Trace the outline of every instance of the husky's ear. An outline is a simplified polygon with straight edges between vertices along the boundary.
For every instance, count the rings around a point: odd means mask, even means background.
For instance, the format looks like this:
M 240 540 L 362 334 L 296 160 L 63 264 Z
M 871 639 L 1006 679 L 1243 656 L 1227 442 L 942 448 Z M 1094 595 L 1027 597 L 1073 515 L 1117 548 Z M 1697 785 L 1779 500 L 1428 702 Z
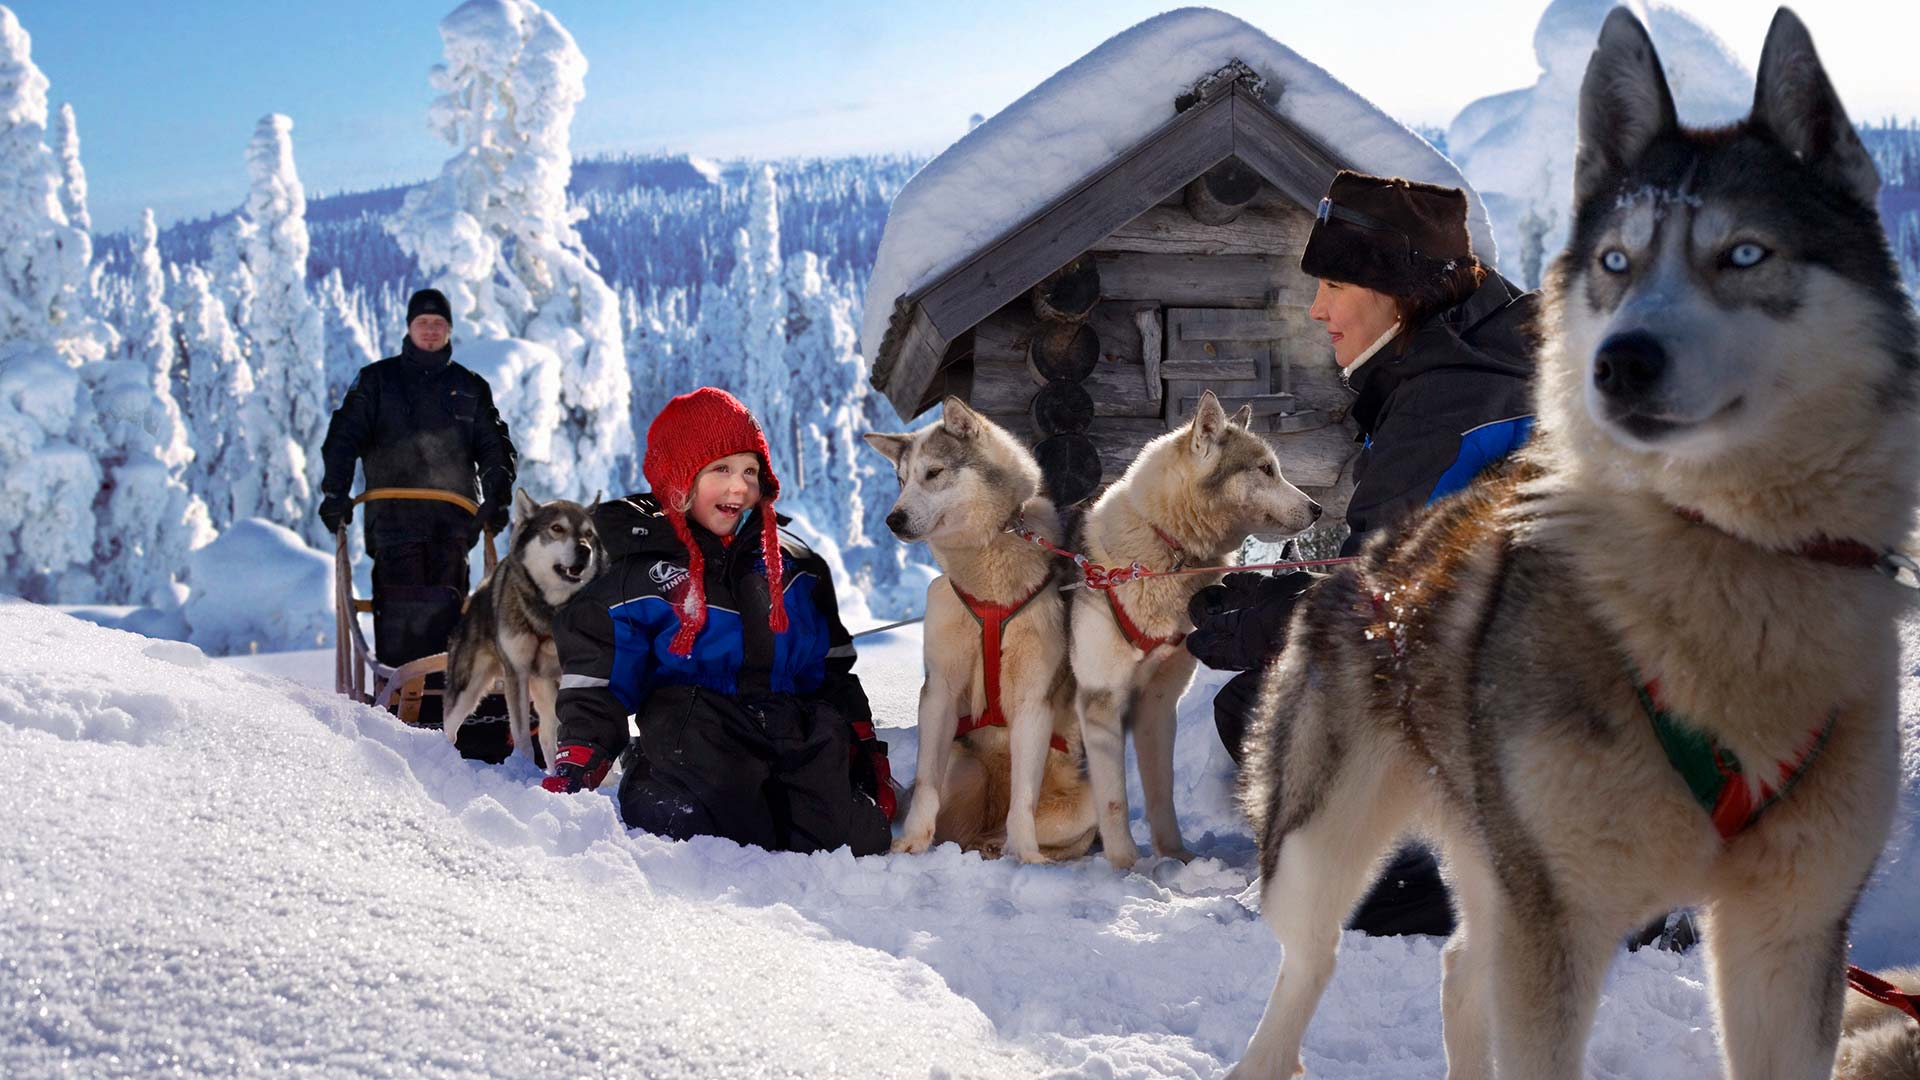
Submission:
M 1634 163 L 1655 139 L 1678 128 L 1677 114 L 1660 61 L 1645 27 L 1624 7 L 1615 7 L 1605 19 L 1582 83 L 1578 107 L 1578 132 L 1575 162 L 1575 201 L 1579 204 L 1599 195 L 1609 180 Z
M 1210 453 L 1222 435 L 1229 421 L 1218 399 L 1211 390 L 1204 390 L 1190 426 L 1188 449 L 1194 453 L 1204 455 Z
M 1874 207 L 1882 179 L 1844 110 L 1817 55 L 1806 27 L 1794 13 L 1782 6 L 1775 14 L 1760 59 L 1750 123 L 1764 128 L 1800 160 L 1867 206 Z
M 516 488 L 513 503 L 513 518 L 516 523 L 526 521 L 538 511 L 538 505 L 527 492 L 524 488 Z
M 1246 404 L 1233 415 L 1232 423 L 1240 428 L 1250 430 L 1253 413 L 1251 404 Z
M 866 442 L 897 466 L 912 444 L 912 436 L 907 434 L 881 433 L 874 432 L 863 435 Z
M 955 395 L 948 395 L 943 402 L 942 424 L 948 433 L 958 438 L 965 439 L 972 439 L 979 431 L 978 416 L 962 399 Z

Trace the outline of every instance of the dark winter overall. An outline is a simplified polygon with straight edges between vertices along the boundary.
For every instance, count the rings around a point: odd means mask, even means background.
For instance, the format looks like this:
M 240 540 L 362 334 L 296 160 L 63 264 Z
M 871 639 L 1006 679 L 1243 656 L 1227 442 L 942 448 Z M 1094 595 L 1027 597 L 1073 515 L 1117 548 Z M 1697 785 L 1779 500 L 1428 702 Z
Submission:
M 428 353 L 406 341 L 401 354 L 364 367 L 333 414 L 322 450 L 325 466 L 322 493 L 345 496 L 351 489 L 356 462 L 363 463 L 366 487 L 429 487 L 504 505 L 510 495 L 518 457 L 484 379 L 450 359 L 451 347 Z M 468 553 L 476 538 L 475 517 L 455 505 L 428 502 L 383 502 L 366 504 L 365 539 L 372 561 L 375 650 L 382 663 L 394 665 L 443 651 L 469 589 Z M 438 719 L 438 697 L 423 701 L 423 721 Z

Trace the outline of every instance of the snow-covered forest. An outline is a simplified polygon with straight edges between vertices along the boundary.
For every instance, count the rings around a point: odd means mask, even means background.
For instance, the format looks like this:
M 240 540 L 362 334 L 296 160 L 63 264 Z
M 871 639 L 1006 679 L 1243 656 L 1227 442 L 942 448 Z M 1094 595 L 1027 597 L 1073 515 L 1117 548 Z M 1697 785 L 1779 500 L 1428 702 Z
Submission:
M 433 284 L 455 297 L 456 358 L 488 377 L 524 456 L 522 482 L 543 498 L 636 490 L 646 423 L 670 395 L 707 383 L 738 392 L 767 422 L 791 490 L 781 504 L 854 589 L 856 619 L 914 615 L 927 572 L 923 550 L 896 544 L 882 526 L 894 480 L 855 434 L 902 424 L 869 384 L 857 338 L 864 293 L 893 197 L 925 161 L 906 156 L 714 161 L 670 153 L 573 156 L 569 128 L 587 90 L 585 57 L 565 26 L 528 0 L 464 6 L 441 23 L 444 55 L 420 63 L 437 96 L 424 118 L 446 143 L 445 167 L 416 184 L 309 197 L 299 176 L 299 118 L 269 114 L 235 137 L 230 213 L 94 236 L 87 206 L 84 125 L 33 63 L 29 31 L 10 12 L 0 17 L 0 107 L 12 119 L 0 141 L 0 236 L 6 251 L 0 282 L 0 465 L 10 498 L 0 505 L 0 589 L 38 601 L 131 608 L 125 623 L 200 641 L 292 645 L 260 627 L 192 623 L 190 608 L 212 621 L 219 582 L 196 582 L 191 556 L 238 526 L 290 529 L 286 542 L 325 552 L 328 540 L 315 516 L 321 440 L 329 411 L 361 365 L 397 351 L 409 292 Z M 1419 132 L 1452 157 L 1486 200 L 1507 275 L 1532 285 L 1562 233 L 1567 139 L 1537 137 L 1563 128 L 1594 16 L 1591 4 L 1551 4 L 1535 34 L 1538 84 L 1469 103 L 1449 126 Z M 1651 28 L 1671 62 L 1683 114 L 1713 120 L 1743 108 L 1751 77 L 1710 32 L 1676 9 L 1659 8 Z M 1880 202 L 1909 285 L 1920 295 L 1920 120 L 1888 118 L 1861 126 L 1886 181 Z M 325 620 L 290 619 L 303 635 Z

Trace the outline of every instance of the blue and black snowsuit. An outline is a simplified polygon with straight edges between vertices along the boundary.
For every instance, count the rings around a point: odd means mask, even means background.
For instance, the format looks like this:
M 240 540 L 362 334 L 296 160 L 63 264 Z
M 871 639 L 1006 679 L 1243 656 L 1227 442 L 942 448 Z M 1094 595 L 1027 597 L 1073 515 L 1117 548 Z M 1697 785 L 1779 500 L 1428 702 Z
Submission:
M 839 617 L 833 585 L 824 561 L 784 529 L 780 532 L 787 631 L 776 635 L 769 627 L 768 581 L 760 555 L 760 510 L 747 514 L 731 544 L 689 521 L 704 558 L 707 620 L 686 657 L 668 647 L 680 623 L 675 608 L 688 580 L 688 554 L 650 494 L 600 504 L 594 518 L 613 564 L 558 612 L 552 629 L 563 672 L 557 706 L 559 745 L 588 747 L 598 763 L 626 754 L 617 803 L 626 825 L 677 839 L 709 834 L 773 850 L 814 851 L 849 846 L 858 856 L 887 850 L 891 831 L 880 801 L 891 803 L 883 744 L 874 737 L 868 698 L 853 671 L 855 648 Z M 638 738 L 630 742 L 628 716 L 637 722 Z

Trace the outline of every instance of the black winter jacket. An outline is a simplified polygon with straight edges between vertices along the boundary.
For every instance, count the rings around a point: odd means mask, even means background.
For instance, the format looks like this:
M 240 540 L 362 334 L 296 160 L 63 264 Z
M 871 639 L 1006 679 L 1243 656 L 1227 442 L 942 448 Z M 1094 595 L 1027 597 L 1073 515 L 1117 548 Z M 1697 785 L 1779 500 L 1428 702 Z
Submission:
M 1490 274 L 1471 297 L 1414 329 L 1402 352 L 1396 340 L 1353 371 L 1348 386 L 1359 396 L 1351 411 L 1365 444 L 1355 470 L 1356 485 L 1345 516 L 1351 533 L 1342 553 L 1353 554 L 1369 532 L 1394 524 L 1425 504 L 1463 487 L 1484 467 L 1523 445 L 1532 427 L 1531 379 L 1534 369 L 1531 323 L 1537 308 L 1537 293 L 1523 293 L 1496 274 Z
M 1365 444 L 1355 470 L 1356 485 L 1345 516 L 1351 532 L 1341 554 L 1353 555 L 1371 532 L 1392 526 L 1426 504 L 1466 486 L 1484 467 L 1505 457 L 1525 442 L 1533 426 L 1531 382 L 1534 367 L 1531 325 L 1537 306 L 1537 293 L 1522 293 L 1496 274 L 1490 274 L 1472 297 L 1414 329 L 1403 353 L 1392 342 L 1354 371 L 1348 385 L 1359 396 L 1352 410 Z M 1245 571 L 1195 595 L 1189 611 L 1197 628 L 1186 640 L 1191 653 L 1215 669 L 1256 670 L 1281 649 L 1294 602 L 1312 580 L 1304 572 L 1273 577 Z
M 840 618 L 827 564 L 789 532 L 781 531 L 784 597 L 790 629 L 777 636 L 769 629 L 767 580 L 760 562 L 760 511 L 750 513 L 729 547 L 696 525 L 690 530 L 704 551 L 707 621 L 687 658 L 672 654 L 668 646 L 679 624 L 673 603 L 687 575 L 688 556 L 651 494 L 600 503 L 594 517 L 611 565 L 559 611 L 552 626 L 563 674 L 557 702 L 559 744 L 586 746 L 609 760 L 628 744 L 627 715 L 636 714 L 638 725 L 687 725 L 693 712 L 728 727 L 750 722 L 745 706 L 763 710 L 828 707 L 857 732 L 857 740 L 884 756 L 873 740 L 869 702 L 853 669 L 857 653 Z
M 510 496 L 517 469 L 517 453 L 485 379 L 450 359 L 451 347 L 428 353 L 416 348 L 407 338 L 401 354 L 363 367 L 333 415 L 321 450 L 325 468 L 320 489 L 327 495 L 349 495 L 357 461 L 363 462 L 366 487 L 428 487 L 503 504 Z M 374 545 L 442 537 L 447 522 L 458 525 L 471 520 L 456 507 L 440 504 L 386 502 L 367 504 L 367 536 Z

